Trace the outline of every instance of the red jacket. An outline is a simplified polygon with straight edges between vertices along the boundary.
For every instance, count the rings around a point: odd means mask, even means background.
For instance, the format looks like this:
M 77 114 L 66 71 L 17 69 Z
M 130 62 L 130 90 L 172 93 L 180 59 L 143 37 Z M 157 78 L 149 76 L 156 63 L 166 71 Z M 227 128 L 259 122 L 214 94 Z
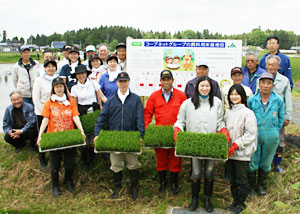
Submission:
M 151 123 L 153 114 L 155 114 L 155 117 L 156 125 L 172 125 L 176 122 L 177 118 L 177 115 L 181 105 L 186 99 L 186 95 L 181 91 L 177 89 L 173 88 L 173 92 L 167 104 L 165 100 L 162 93 L 162 89 L 156 91 L 152 93 L 148 100 L 144 109 L 145 128 Z

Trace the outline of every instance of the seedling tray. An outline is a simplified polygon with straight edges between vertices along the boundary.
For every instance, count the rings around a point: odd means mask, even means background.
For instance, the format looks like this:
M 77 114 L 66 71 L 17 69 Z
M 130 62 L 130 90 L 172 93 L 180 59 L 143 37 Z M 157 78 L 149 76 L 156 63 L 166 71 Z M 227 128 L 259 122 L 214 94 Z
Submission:
M 101 130 L 97 139 L 95 143 L 94 149 L 95 153 L 106 153 L 111 152 L 122 153 L 126 153 L 141 154 L 142 152 L 141 142 L 140 137 L 140 133 L 137 131 L 113 131 Z
M 174 130 L 173 126 L 151 125 L 149 125 L 146 130 L 144 138 L 144 147 L 147 148 L 166 148 L 166 149 L 175 147 L 173 136 L 174 134 Z
M 179 132 L 177 138 L 175 149 L 175 156 L 179 157 L 194 158 L 205 159 L 218 160 L 222 160 L 224 161 L 228 159 L 227 154 L 228 156 L 228 143 L 225 135 L 212 133 L 210 134 L 197 133 L 187 132 Z
M 76 129 L 72 130 L 68 130 L 59 132 L 45 133 L 42 134 L 42 138 L 40 143 L 39 150 L 41 152 L 46 152 L 59 150 L 77 147 L 86 145 L 86 144 L 82 135 L 81 134 L 80 130 Z
M 80 117 L 81 123 L 84 131 L 86 135 L 93 134 L 94 132 L 94 126 L 97 121 L 99 115 L 101 111 L 99 110 L 97 110 L 91 113 L 85 114 L 81 116 Z

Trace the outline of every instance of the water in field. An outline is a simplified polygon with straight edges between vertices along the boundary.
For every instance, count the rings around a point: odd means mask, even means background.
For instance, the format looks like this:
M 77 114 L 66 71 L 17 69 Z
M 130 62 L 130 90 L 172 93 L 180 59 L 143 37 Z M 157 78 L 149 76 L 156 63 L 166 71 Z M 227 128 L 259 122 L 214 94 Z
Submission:
M 12 92 L 15 88 L 12 81 L 11 73 L 13 66 L 13 64 L 0 64 L 0 132 L 3 132 L 2 126 L 3 122 L 3 117 L 6 107 L 11 104 L 9 96 L 10 92 Z

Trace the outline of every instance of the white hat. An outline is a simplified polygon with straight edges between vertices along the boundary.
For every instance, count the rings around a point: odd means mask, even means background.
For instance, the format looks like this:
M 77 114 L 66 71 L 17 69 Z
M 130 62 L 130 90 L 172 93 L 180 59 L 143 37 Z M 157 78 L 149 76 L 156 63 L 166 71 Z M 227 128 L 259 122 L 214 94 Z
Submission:
M 88 45 L 86 48 L 86 52 L 91 51 L 96 51 L 96 49 L 94 45 Z

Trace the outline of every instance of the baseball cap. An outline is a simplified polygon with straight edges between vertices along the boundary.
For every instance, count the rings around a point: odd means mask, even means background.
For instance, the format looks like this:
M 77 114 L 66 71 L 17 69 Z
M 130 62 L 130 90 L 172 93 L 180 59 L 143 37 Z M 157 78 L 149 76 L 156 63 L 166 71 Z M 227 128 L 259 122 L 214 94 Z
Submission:
M 263 73 L 260 77 L 259 80 L 259 81 L 263 79 L 271 79 L 274 83 L 274 78 L 272 74 L 268 72 Z
M 117 77 L 117 81 L 124 80 L 130 80 L 130 78 L 128 74 L 129 73 L 124 72 L 120 72 L 122 73 L 119 73 Z
M 29 50 L 30 52 L 30 48 L 27 46 L 22 46 L 20 50 L 21 53 L 25 51 L 25 50 Z
M 116 46 L 116 50 L 118 50 L 120 48 L 125 48 L 126 50 L 126 44 L 124 43 L 120 43 Z
M 52 86 L 53 86 L 60 83 L 64 84 L 64 79 L 60 77 L 57 77 L 53 79 L 52 82 Z
M 242 68 L 238 67 L 234 67 L 233 69 L 232 67 L 231 74 L 232 75 L 236 73 L 243 73 Z
M 69 45 L 64 45 L 63 47 L 63 51 L 70 50 L 71 46 Z
M 172 79 L 173 79 L 173 76 L 171 71 L 169 70 L 163 70 L 160 75 L 160 79 L 163 79 L 164 77 L 168 77 Z
M 208 63 L 202 63 L 204 62 L 200 63 L 202 62 L 198 63 L 197 62 L 196 67 L 198 67 L 202 66 L 207 68 L 208 69 L 209 68 L 207 64 Z
M 49 59 L 46 59 L 44 63 L 44 67 L 48 67 L 46 66 L 50 63 L 56 67 L 57 70 L 57 65 L 56 61 L 52 58 Z
M 86 52 L 91 51 L 96 51 L 96 49 L 94 45 L 88 45 L 86 48 Z
M 69 49 L 69 53 L 75 52 L 79 54 L 79 50 L 76 46 L 73 46 Z

